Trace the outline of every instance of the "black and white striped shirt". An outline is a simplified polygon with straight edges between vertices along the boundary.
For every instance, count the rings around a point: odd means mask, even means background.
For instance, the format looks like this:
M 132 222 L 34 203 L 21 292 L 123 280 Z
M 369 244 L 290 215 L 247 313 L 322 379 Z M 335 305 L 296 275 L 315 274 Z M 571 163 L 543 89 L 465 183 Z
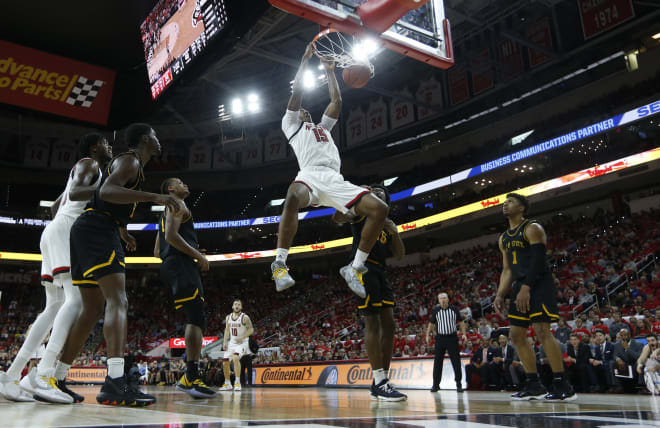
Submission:
M 433 311 L 430 320 L 431 323 L 436 324 L 437 330 L 437 334 L 442 335 L 449 335 L 457 333 L 457 324 L 464 319 L 458 310 L 451 306 L 445 309 L 438 305 Z

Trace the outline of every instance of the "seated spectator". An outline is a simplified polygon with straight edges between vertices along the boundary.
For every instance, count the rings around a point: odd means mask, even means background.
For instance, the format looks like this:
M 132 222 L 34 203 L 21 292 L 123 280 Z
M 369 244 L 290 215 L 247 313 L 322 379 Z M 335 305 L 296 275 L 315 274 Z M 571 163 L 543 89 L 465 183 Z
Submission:
M 586 337 L 590 337 L 591 335 L 590 331 L 583 325 L 583 322 L 581 318 L 577 318 L 575 321 L 575 326 L 577 326 L 573 329 L 572 334 L 576 334 L 580 340 L 581 341 L 586 335 Z
M 606 335 L 600 330 L 594 333 L 595 346 L 593 354 L 593 358 L 589 358 L 589 363 L 592 367 L 591 371 L 593 374 L 591 381 L 592 386 L 598 385 L 598 392 L 605 392 L 612 388 L 613 382 L 611 368 L 614 363 L 614 345 L 610 342 L 606 341 Z
M 487 370 L 487 363 L 492 360 L 493 351 L 490 347 L 490 340 L 484 338 L 481 343 L 481 344 L 474 352 L 469 363 L 466 367 L 466 374 L 468 386 L 468 389 L 475 389 L 473 385 L 473 378 L 477 377 L 480 381 L 483 390 L 487 384 L 487 379 L 488 375 Z
M 493 372 L 492 377 L 498 390 L 501 389 L 511 390 L 516 383 L 513 380 L 510 372 L 510 368 L 513 362 L 515 353 L 515 347 L 509 343 L 509 338 L 504 335 L 500 335 L 498 342 L 498 346 L 494 351 L 492 368 Z
M 554 334 L 556 339 L 561 343 L 568 343 L 569 337 L 572 332 L 572 330 L 564 318 L 560 318 L 558 322 L 558 326 Z
M 613 315 L 613 320 L 609 327 L 610 333 L 610 337 L 615 338 L 621 329 L 627 329 L 632 334 L 632 328 L 629 323 L 624 320 L 620 311 L 615 311 Z
M 615 344 L 614 351 L 614 356 L 616 364 L 613 365 L 612 370 L 616 370 L 614 378 L 614 390 L 621 393 L 624 389 L 624 384 L 616 374 L 623 376 L 627 375 L 630 371 L 635 377 L 636 371 L 631 368 L 635 365 L 641 354 L 643 347 L 642 343 L 634 339 L 631 339 L 631 334 L 627 329 L 623 329 L 618 333 L 621 339 Z M 633 383 L 627 383 L 630 385 Z
M 605 334 L 609 334 L 609 328 L 601 321 L 600 317 L 596 314 L 595 313 L 592 319 L 593 325 L 590 330 L 591 330 L 591 334 L 594 335 L 597 331 L 601 331 Z
M 577 392 L 590 392 L 589 377 L 588 373 L 589 361 L 591 357 L 591 351 L 588 345 L 582 342 L 577 333 L 571 333 L 569 340 L 569 344 L 567 347 L 567 354 L 564 358 L 564 362 L 566 367 L 566 376 Z
M 651 327 L 646 319 L 638 318 L 635 323 L 633 327 L 633 337 L 643 337 L 651 333 Z
M 653 333 L 649 333 L 645 335 L 647 342 L 644 346 L 636 364 L 636 370 L 640 377 L 640 383 L 642 383 L 644 371 L 648 360 L 651 355 L 658 349 L 658 337 Z

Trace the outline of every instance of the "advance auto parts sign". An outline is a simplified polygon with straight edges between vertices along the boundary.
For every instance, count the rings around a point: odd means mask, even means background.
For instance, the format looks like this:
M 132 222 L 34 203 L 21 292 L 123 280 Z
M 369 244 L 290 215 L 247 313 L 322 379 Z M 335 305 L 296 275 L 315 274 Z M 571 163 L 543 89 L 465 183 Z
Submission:
M 116 72 L 111 70 L 6 42 L 0 40 L 0 102 L 10 104 L 103 125 L 107 124 Z
M 371 368 L 368 362 L 336 362 L 332 364 L 263 366 L 253 367 L 253 380 L 255 385 L 290 386 L 367 387 L 371 385 L 373 379 Z M 433 359 L 393 360 L 389 373 L 391 381 L 400 387 L 411 388 L 428 388 L 432 385 Z M 444 373 L 443 380 L 448 379 L 453 386 L 453 373 Z M 452 371 L 450 361 L 445 361 L 443 368 Z M 462 365 L 469 364 L 469 360 L 465 360 Z

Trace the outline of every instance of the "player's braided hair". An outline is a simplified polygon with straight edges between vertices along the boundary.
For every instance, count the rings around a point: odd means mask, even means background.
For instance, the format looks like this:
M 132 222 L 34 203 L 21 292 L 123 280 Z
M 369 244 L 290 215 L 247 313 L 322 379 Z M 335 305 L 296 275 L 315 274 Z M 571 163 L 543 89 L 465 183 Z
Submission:
M 92 147 L 105 138 L 102 134 L 98 133 L 88 133 L 82 137 L 79 148 L 80 153 L 82 157 L 90 157 L 91 153 Z

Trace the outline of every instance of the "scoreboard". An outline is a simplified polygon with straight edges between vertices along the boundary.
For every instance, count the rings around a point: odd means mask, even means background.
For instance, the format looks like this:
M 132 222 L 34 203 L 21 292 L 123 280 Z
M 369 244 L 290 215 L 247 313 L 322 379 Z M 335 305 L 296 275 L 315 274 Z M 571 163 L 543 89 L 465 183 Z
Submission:
M 219 34 L 226 25 L 228 21 L 226 6 L 223 0 L 160 0 L 140 26 L 152 98 L 156 99 L 171 83 L 179 77 L 193 60 L 202 53 L 213 38 Z

